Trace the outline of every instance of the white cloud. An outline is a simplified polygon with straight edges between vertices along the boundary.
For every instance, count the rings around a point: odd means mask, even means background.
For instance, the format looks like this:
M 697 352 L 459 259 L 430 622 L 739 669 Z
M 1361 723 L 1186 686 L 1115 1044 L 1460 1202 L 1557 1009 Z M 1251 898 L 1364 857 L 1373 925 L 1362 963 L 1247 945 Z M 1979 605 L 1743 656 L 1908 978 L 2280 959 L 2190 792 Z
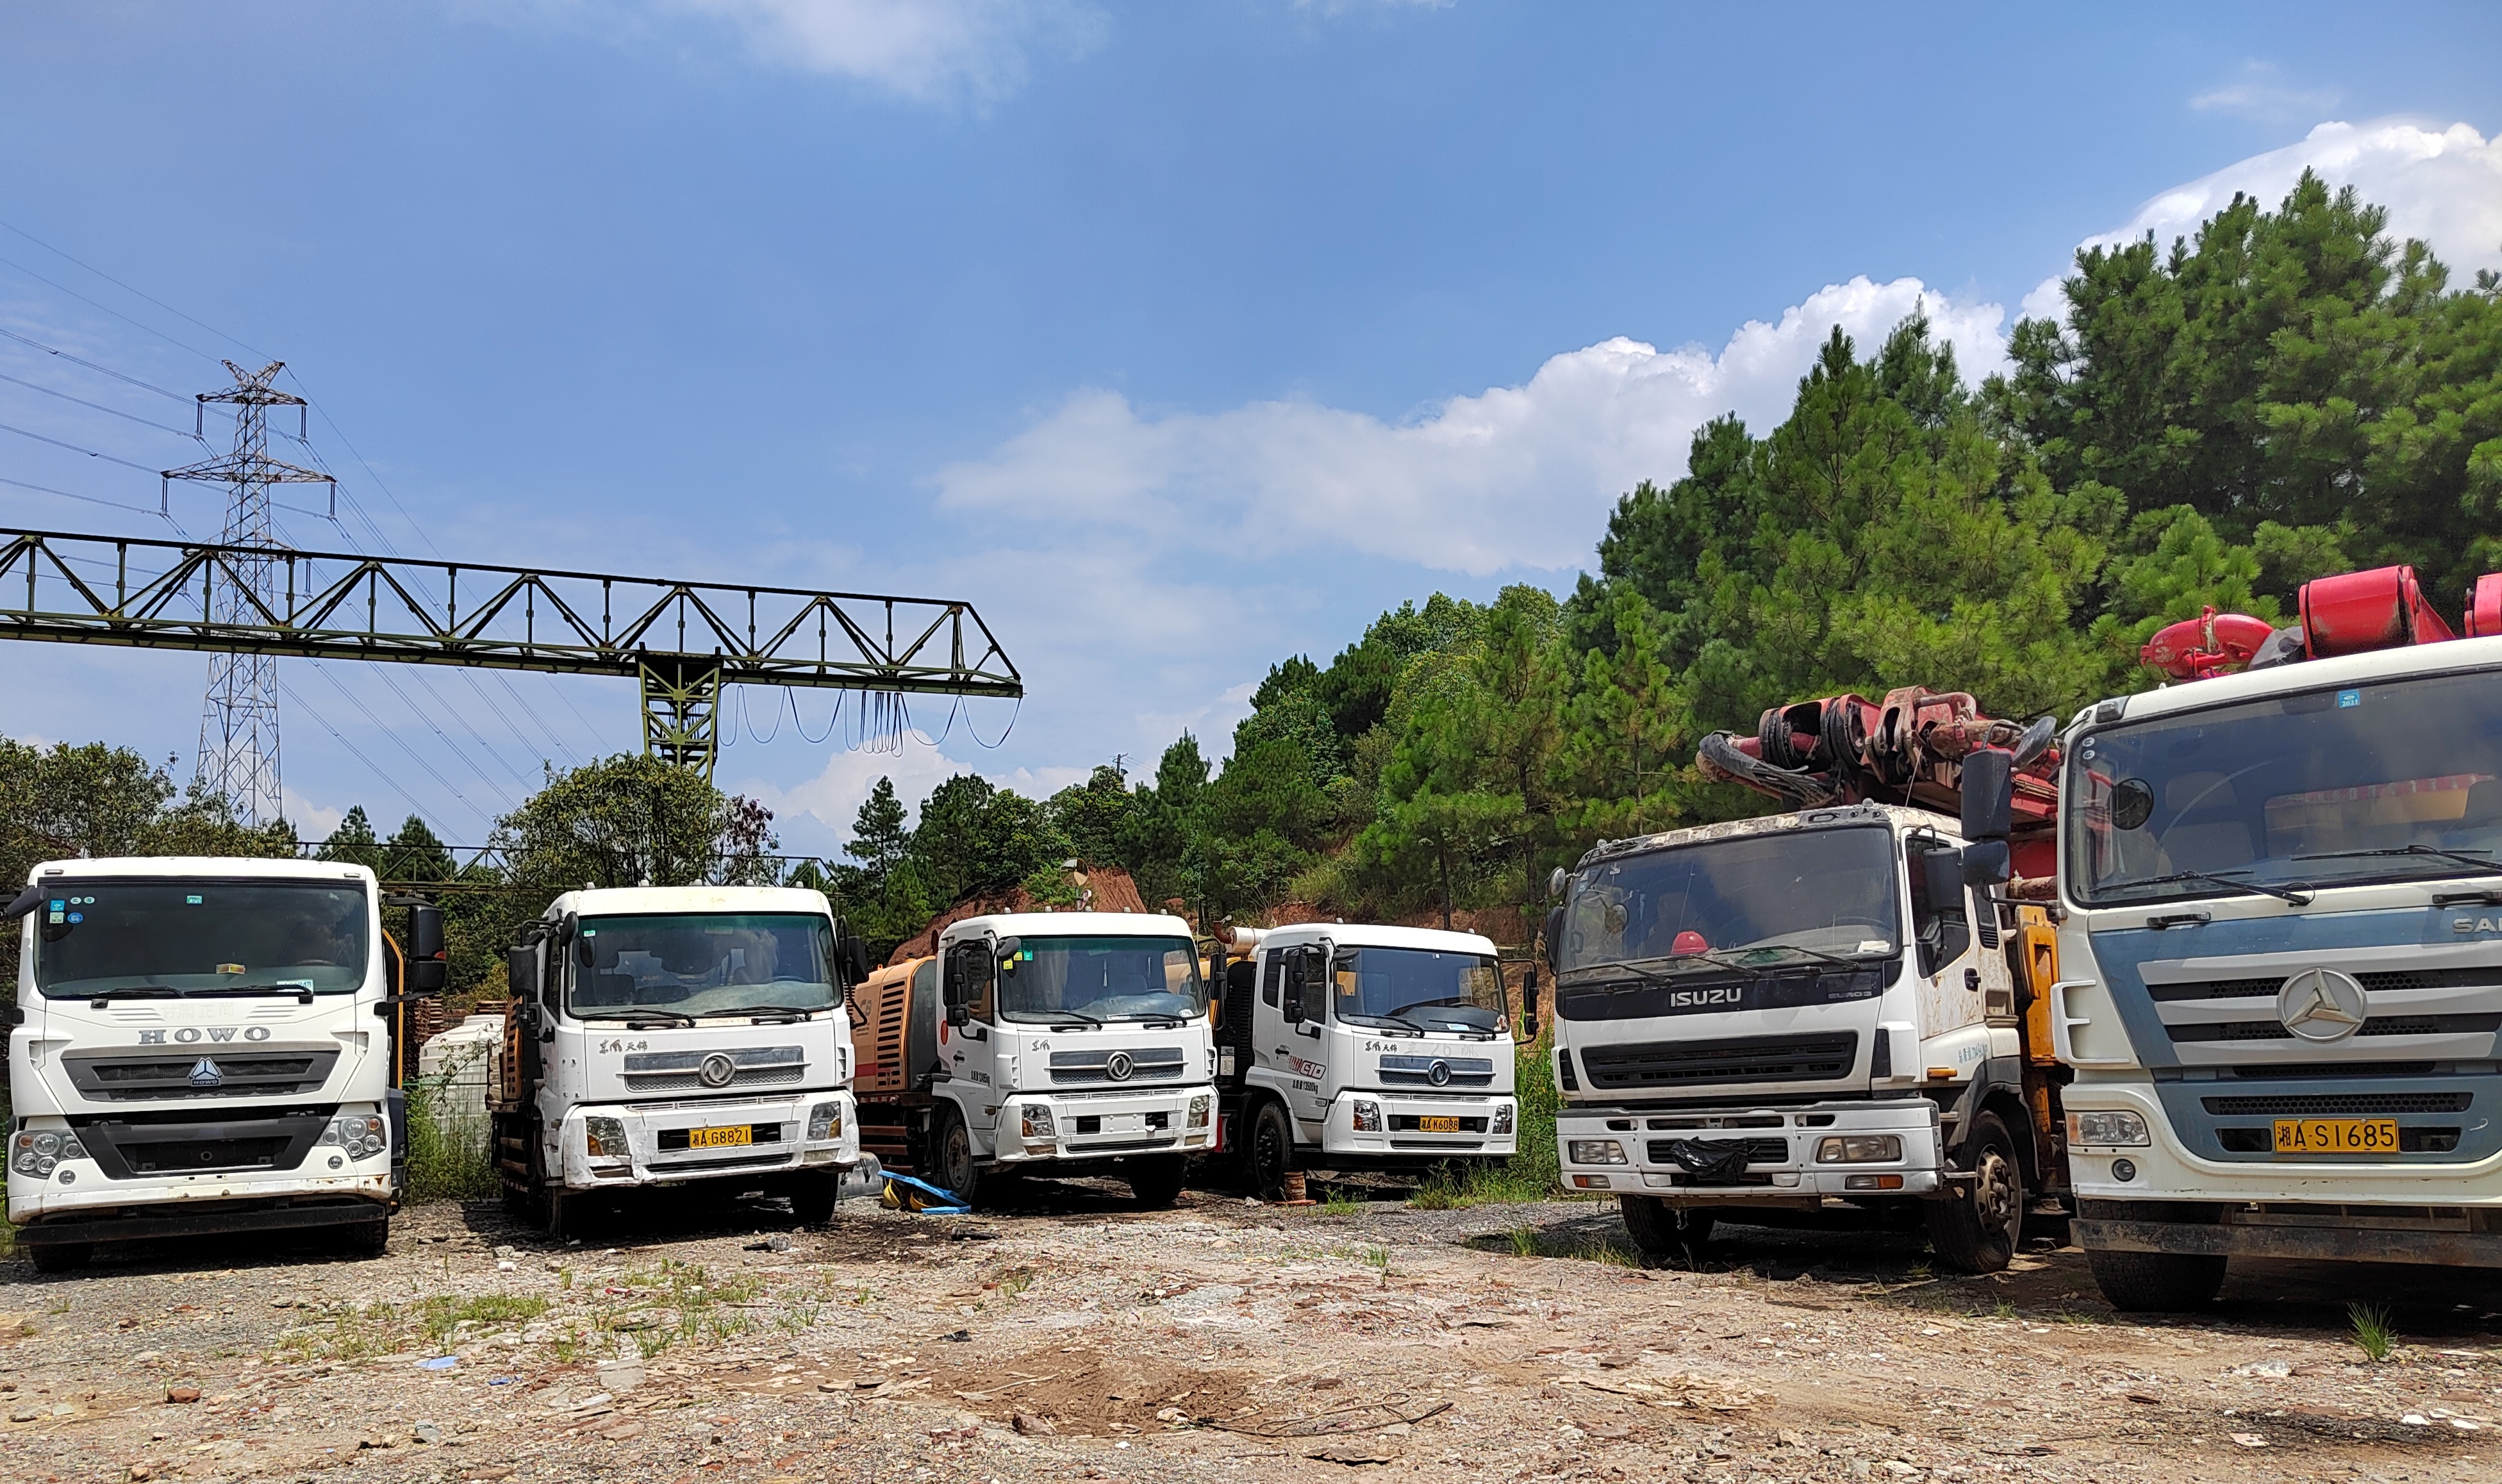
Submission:
M 2198 111 L 2229 113 L 2265 119 L 2277 119 L 2308 116 L 2316 118 L 2319 113 L 2336 105 L 2341 95 L 2333 88 L 2303 88 L 2284 82 L 2275 64 L 2255 60 L 2246 63 L 2238 79 L 2192 97 L 2188 105 Z
M 281 786 L 281 805 L 286 818 L 299 839 L 319 840 L 327 837 L 344 821 L 346 809 L 316 804 L 290 787 Z M 379 826 L 380 832 L 387 834 L 391 831 L 389 826 Z
M 2391 235 L 2426 241 L 2457 276 L 2502 265 L 2502 136 L 2488 140 L 2464 122 L 2444 127 L 2394 118 L 2361 124 L 2323 122 L 2296 144 L 2253 156 L 2154 196 L 2123 226 L 2086 239 L 2082 246 L 2113 246 L 2140 239 L 2149 232 L 2165 248 L 2228 204 L 2236 192 L 2251 195 L 2272 209 L 2309 168 L 2333 186 L 2352 186 L 2368 201 L 2387 208 Z M 2021 308 L 2027 316 L 2053 316 L 2065 311 L 2055 276 L 2027 295 Z
M 1827 333 L 1839 324 L 1867 352 L 1897 322 L 1922 306 L 1969 372 L 1988 369 L 2002 358 L 2004 311 L 1997 305 L 1957 303 L 1910 277 L 1879 285 L 1862 277 L 1822 289 L 1771 323 L 1750 320 L 1715 354 L 1698 346 L 1666 352 L 1623 336 L 1551 357 L 1524 384 L 1452 398 L 1404 424 L 1302 401 L 1260 401 L 1218 413 L 1143 416 L 1118 392 L 1083 390 L 983 460 L 947 466 L 935 476 L 942 503 L 959 509 L 1041 516 L 1054 524 L 1122 528 L 1151 543 L 1270 556 L 1316 539 L 1369 555 L 1479 576 L 1514 568 L 1564 569 L 1586 559 L 1593 535 L 1615 497 L 1640 480 L 1673 478 L 1682 469 L 1691 433 L 1707 420 L 1733 409 L 1760 427 L 1779 419 Z
M 890 778 L 911 820 L 931 790 L 951 777 L 978 772 L 996 786 L 1037 799 L 1089 776 L 1088 767 L 1024 767 L 994 773 L 946 755 L 939 740 L 918 727 L 901 735 L 898 749 L 839 748 L 830 752 L 817 776 L 786 790 L 754 778 L 733 788 L 772 809 L 789 852 L 801 855 L 815 850 L 835 858 L 852 833 L 858 812 L 880 777 Z
M 664 9 L 707 16 L 738 29 L 756 57 L 778 65 L 862 81 L 916 100 L 940 101 L 964 97 L 982 103 L 1014 92 L 1026 80 L 1031 55 L 1039 50 L 1080 55 L 1099 43 L 1105 25 L 1100 12 L 1072 0 L 648 0 Z

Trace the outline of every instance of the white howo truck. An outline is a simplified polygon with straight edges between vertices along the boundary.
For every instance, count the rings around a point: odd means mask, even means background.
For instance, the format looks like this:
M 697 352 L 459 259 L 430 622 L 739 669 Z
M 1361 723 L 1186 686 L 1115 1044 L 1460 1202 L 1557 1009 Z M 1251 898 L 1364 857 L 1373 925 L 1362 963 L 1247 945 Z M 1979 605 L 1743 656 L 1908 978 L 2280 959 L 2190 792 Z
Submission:
M 490 1096 L 495 1151 L 509 1204 L 557 1235 L 587 1207 L 615 1207 L 627 1193 L 652 1187 L 727 1201 L 748 1194 L 786 1197 L 803 1224 L 826 1221 L 859 1154 L 847 992 L 866 970 L 859 940 L 843 936 L 822 893 L 789 888 L 693 886 L 590 890 L 560 895 L 508 955 L 513 1001 Z
M 1109 1175 L 1125 1181 L 1142 1206 L 1169 1206 L 1183 1188 L 1189 1158 L 1212 1148 L 1214 1096 L 1208 996 L 1189 924 L 1166 914 L 1065 912 L 986 915 L 960 920 L 941 930 L 934 957 L 882 969 L 869 995 L 868 1033 L 879 1050 L 878 1090 L 864 1094 L 862 1110 L 874 1146 L 967 1203 L 1015 1175 Z
M 8 1215 L 36 1267 L 51 1272 L 84 1264 L 99 1242 L 326 1228 L 356 1255 L 380 1254 L 399 1197 L 406 1144 L 404 1106 L 390 1077 L 398 952 L 383 931 L 377 878 L 362 865 L 287 860 L 145 857 L 44 862 L 6 911 L 21 948 L 10 1053 Z M 422 989 L 441 988 L 440 917 L 424 906 L 414 930 Z
M 1657 1256 L 1702 1243 L 1715 1219 L 1926 1224 L 1943 1264 L 1971 1272 L 2002 1269 L 2017 1248 L 2028 1187 L 2056 1181 L 2056 1151 L 2044 1152 L 2054 1093 L 2041 1057 L 2029 1054 L 2012 961 L 2022 952 L 2016 913 L 1968 886 L 1960 822 L 1930 810 L 1858 802 L 1603 843 L 1557 882 L 1564 900 L 1549 920 L 1561 1180 L 1574 1190 L 1617 1193 L 1631 1235 Z
M 1266 1199 L 1283 1198 L 1289 1171 L 1420 1173 L 1438 1165 L 1461 1166 L 1509 1158 L 1517 1149 L 1515 1057 L 1497 948 L 1481 935 L 1379 925 L 1312 924 L 1268 929 L 1234 928 L 1231 942 L 1249 956 L 1227 966 L 1220 1074 L 1225 1130 L 1252 1193 Z

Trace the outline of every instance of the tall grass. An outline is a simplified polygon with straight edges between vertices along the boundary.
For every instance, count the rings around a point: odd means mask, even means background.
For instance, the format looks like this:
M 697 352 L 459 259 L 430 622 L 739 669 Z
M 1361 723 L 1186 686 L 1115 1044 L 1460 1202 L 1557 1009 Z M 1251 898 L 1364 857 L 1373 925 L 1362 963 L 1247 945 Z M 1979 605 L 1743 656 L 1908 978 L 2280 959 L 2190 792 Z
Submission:
M 409 1189 L 405 1198 L 409 1204 L 488 1198 L 498 1194 L 499 1181 L 490 1148 L 490 1121 L 467 1108 L 450 1106 L 449 1087 L 466 1063 L 456 1061 L 436 1075 L 408 1080 Z
M 1560 1174 L 1555 1130 L 1560 1099 L 1552 1075 L 1553 1054 L 1551 1031 L 1543 1029 L 1537 1041 L 1517 1048 L 1515 1083 L 1519 1107 L 1516 1154 L 1499 1164 L 1478 1164 L 1460 1169 L 1447 1168 L 1428 1178 L 1411 1198 L 1410 1205 L 1425 1209 L 1448 1209 L 1491 1203 L 1517 1203 L 1543 1200 L 1558 1193 Z

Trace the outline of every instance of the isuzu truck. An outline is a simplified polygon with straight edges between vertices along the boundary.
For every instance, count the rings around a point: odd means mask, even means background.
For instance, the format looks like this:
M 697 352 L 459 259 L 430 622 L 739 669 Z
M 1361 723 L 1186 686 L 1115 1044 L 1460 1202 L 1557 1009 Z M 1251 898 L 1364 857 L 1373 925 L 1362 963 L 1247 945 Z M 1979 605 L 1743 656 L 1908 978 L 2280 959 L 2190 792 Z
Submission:
M 786 1197 L 802 1224 L 828 1220 L 861 1147 L 851 1088 L 853 1045 L 847 992 L 867 970 L 860 940 L 843 935 L 824 894 L 794 888 L 690 886 L 587 890 L 559 895 L 508 953 L 511 1000 L 489 1100 L 494 1151 L 509 1205 L 555 1235 L 641 1190 L 730 1201 L 743 1196 Z
M 1308 924 L 1275 928 L 1234 928 L 1225 946 L 1245 956 L 1226 965 L 1218 1073 L 1224 1145 L 1235 1155 L 1248 1188 L 1263 1199 L 1281 1199 L 1291 1171 L 1418 1173 L 1504 1160 L 1517 1150 L 1515 1054 L 1497 946 L 1478 934 L 1376 925 Z
M 327 1231 L 353 1254 L 380 1254 L 404 1183 L 405 1107 L 391 1076 L 401 997 L 442 989 L 441 919 L 432 906 L 416 907 L 406 965 L 383 928 L 378 882 L 362 865 L 292 860 L 151 858 L 46 861 L 6 910 L 20 946 L 10 1057 L 8 1215 L 35 1266 L 48 1272 L 80 1265 L 103 1243 L 226 1233 Z
M 1213 1149 L 1214 1101 L 1208 994 L 1189 924 L 1159 914 L 1068 912 L 986 915 L 960 920 L 939 933 L 935 955 L 891 965 L 872 976 L 862 995 L 868 1062 L 860 1084 L 866 1146 L 889 1167 L 906 1170 L 971 1204 L 1021 1176 L 1111 1176 L 1125 1181 L 1141 1206 L 1171 1205 L 1183 1187 L 1190 1158 Z

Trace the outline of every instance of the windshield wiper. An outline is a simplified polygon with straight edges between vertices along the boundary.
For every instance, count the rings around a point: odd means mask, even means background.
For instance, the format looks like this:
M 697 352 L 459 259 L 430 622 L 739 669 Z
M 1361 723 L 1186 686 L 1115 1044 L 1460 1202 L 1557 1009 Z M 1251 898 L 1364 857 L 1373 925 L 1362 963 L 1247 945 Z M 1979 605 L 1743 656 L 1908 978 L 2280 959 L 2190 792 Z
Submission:
M 2297 906 L 2309 905 L 2316 892 L 2307 883 L 2291 883 L 2282 887 L 2238 880 L 2229 875 L 2194 870 L 2184 870 L 2150 878 L 2123 883 L 2110 890 L 2120 890 L 2190 882 L 2201 882 L 2238 892 L 2274 897 Z
M 1104 1024 L 1102 1020 L 1080 1012 L 1065 1009 L 1046 1009 L 1007 1012 L 1017 1016 L 1039 1015 L 1064 1017 L 1067 1020 L 1099 1029 Z
M 1751 945 L 1741 951 L 1749 953 L 1761 950 L 1784 950 L 1800 953 L 1826 963 L 1834 964 L 1856 970 L 1866 966 L 1863 961 L 1824 952 L 1794 943 L 1782 941 L 1771 941 Z
M 1566 972 L 1594 974 L 1622 970 L 1653 983 L 1669 983 L 1671 976 L 1657 968 L 1646 965 L 1703 963 L 1744 975 L 1750 980 L 1760 979 L 1765 972 L 1760 968 L 1720 957 L 1716 950 L 1699 953 L 1662 956 L 1583 966 Z
M 2416 856 L 2440 859 L 2475 868 L 2484 873 L 2502 874 L 2502 864 L 2488 860 L 2478 859 L 2478 855 L 2412 843 L 2405 846 L 2368 849 L 2353 849 L 2300 855 L 2290 858 L 2296 860 L 2309 860 L 2344 858 Z
M 808 1022 L 818 1012 L 788 1007 L 761 1007 L 734 1013 L 746 1014 L 753 1024 L 795 1024 Z
M 586 1021 L 618 1021 L 622 1022 L 656 1021 L 690 1028 L 697 1024 L 696 1018 L 684 1012 L 644 1007 L 640 1007 L 612 1013 L 596 1014 L 580 1010 L 575 1011 L 577 1018 Z
M 1428 1033 L 1427 1028 L 1396 1013 L 1357 1012 L 1352 1013 L 1341 1011 L 1338 1019 L 1353 1024 L 1386 1023 L 1411 1031 L 1420 1036 Z
M 1445 1031 L 1491 1038 L 1494 1032 L 1487 1028 L 1453 1019 L 1442 1019 L 1436 1023 Z M 1400 1006 L 1388 1014 L 1404 1020 L 1406 1012 L 1413 1010 L 1430 1010 L 1454 1004 L 1469 1005 L 1466 1000 L 1439 999 L 1413 1002 Z
M 112 1000 L 118 998 L 182 998 L 182 992 L 168 987 L 152 986 L 140 986 L 101 991 L 87 996 L 91 1007 L 102 1007 Z
M 263 984 L 216 987 L 184 991 L 180 992 L 183 997 L 251 997 L 279 995 L 292 995 L 306 1005 L 313 1001 L 314 992 L 309 986 L 296 984 Z

